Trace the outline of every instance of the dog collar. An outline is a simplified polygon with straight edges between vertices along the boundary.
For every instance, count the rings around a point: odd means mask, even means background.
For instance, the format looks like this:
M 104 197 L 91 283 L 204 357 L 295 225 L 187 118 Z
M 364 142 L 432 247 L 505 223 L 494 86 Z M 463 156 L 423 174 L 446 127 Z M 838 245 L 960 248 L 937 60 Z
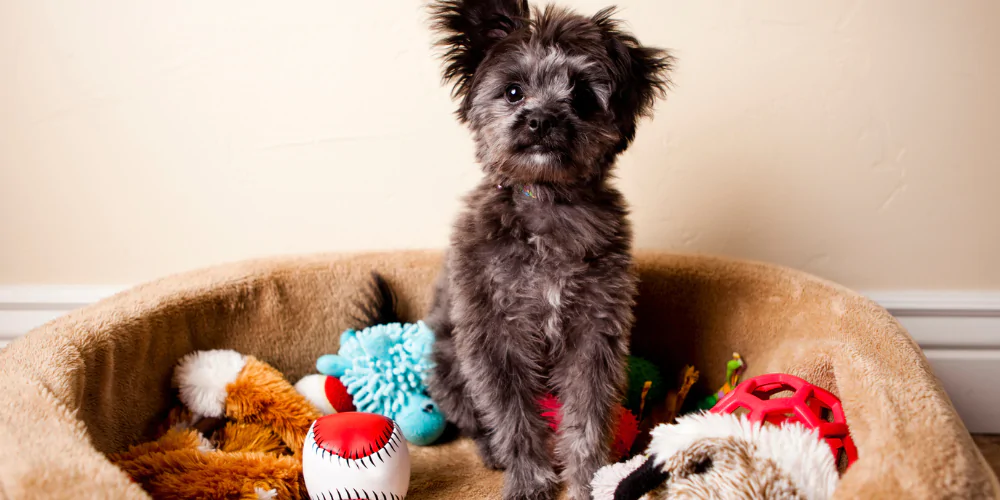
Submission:
M 518 191 L 523 195 L 530 198 L 537 198 L 537 193 L 533 191 L 527 186 L 522 184 L 518 184 L 509 187 L 510 189 Z M 498 190 L 508 189 L 508 187 L 501 184 L 497 185 Z

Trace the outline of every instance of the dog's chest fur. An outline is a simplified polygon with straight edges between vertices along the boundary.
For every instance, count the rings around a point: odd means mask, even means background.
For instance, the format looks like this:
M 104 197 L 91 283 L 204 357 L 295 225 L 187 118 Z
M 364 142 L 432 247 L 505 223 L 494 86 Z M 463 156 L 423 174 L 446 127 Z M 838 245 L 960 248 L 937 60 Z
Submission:
M 573 305 L 578 287 L 577 278 L 585 269 L 583 262 L 567 262 L 563 256 L 551 250 L 545 235 L 532 235 L 520 245 L 527 248 L 514 248 L 509 258 L 494 259 L 487 264 L 486 273 L 494 278 L 491 299 L 493 306 L 502 312 L 508 321 L 529 323 L 521 330 L 544 335 L 546 343 L 558 343 L 563 329 L 561 314 L 564 307 Z
M 479 294 L 459 294 L 487 301 L 507 321 L 515 324 L 525 341 L 541 344 L 539 348 L 548 352 L 558 351 L 566 340 L 564 326 L 566 315 L 584 312 L 588 294 L 597 293 L 603 285 L 594 271 L 602 265 L 601 259 L 627 257 L 629 242 L 625 212 L 617 193 L 611 190 L 569 203 L 555 199 L 553 193 L 542 191 L 535 197 L 528 197 L 515 190 L 498 189 L 494 186 L 483 186 L 473 192 L 469 200 L 469 209 L 459 220 L 453 243 L 453 260 L 473 273 L 461 272 L 464 277 L 474 276 L 477 283 L 469 283 Z

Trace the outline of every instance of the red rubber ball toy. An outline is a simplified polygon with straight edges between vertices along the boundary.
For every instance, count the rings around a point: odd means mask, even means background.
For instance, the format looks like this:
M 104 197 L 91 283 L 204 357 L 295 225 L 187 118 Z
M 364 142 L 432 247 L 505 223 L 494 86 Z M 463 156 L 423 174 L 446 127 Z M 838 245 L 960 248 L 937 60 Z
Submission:
M 763 422 L 779 425 L 785 422 L 798 423 L 810 429 L 815 429 L 828 444 L 839 469 L 846 458 L 845 470 L 857 460 L 857 450 L 850 436 L 840 400 L 828 391 L 808 383 L 802 379 L 788 374 L 766 374 L 746 380 L 720 399 L 710 411 L 714 413 L 727 414 L 743 412 L 751 422 Z M 792 393 L 783 397 L 775 397 L 783 393 Z

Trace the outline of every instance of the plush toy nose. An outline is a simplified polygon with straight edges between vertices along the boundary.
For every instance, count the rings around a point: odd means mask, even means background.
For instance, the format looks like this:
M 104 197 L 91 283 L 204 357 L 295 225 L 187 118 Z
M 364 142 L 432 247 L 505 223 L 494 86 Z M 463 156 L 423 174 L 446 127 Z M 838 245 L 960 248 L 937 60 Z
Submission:
M 434 409 L 434 408 L 433 404 L 428 404 L 421 410 L 425 413 L 431 413 Z

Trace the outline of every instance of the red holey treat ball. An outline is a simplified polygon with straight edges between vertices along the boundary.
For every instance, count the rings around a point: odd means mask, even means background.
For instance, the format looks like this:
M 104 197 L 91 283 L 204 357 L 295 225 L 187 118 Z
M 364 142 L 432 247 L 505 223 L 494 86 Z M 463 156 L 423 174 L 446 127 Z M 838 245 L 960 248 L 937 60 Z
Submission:
M 785 422 L 799 423 L 807 428 L 816 430 L 829 446 L 839 467 L 846 459 L 845 469 L 857 460 L 857 451 L 851 438 L 840 400 L 828 391 L 808 383 L 802 379 L 788 374 L 766 374 L 744 381 L 721 399 L 710 411 L 714 413 L 728 414 L 744 412 L 751 422 L 762 422 L 779 425 Z

